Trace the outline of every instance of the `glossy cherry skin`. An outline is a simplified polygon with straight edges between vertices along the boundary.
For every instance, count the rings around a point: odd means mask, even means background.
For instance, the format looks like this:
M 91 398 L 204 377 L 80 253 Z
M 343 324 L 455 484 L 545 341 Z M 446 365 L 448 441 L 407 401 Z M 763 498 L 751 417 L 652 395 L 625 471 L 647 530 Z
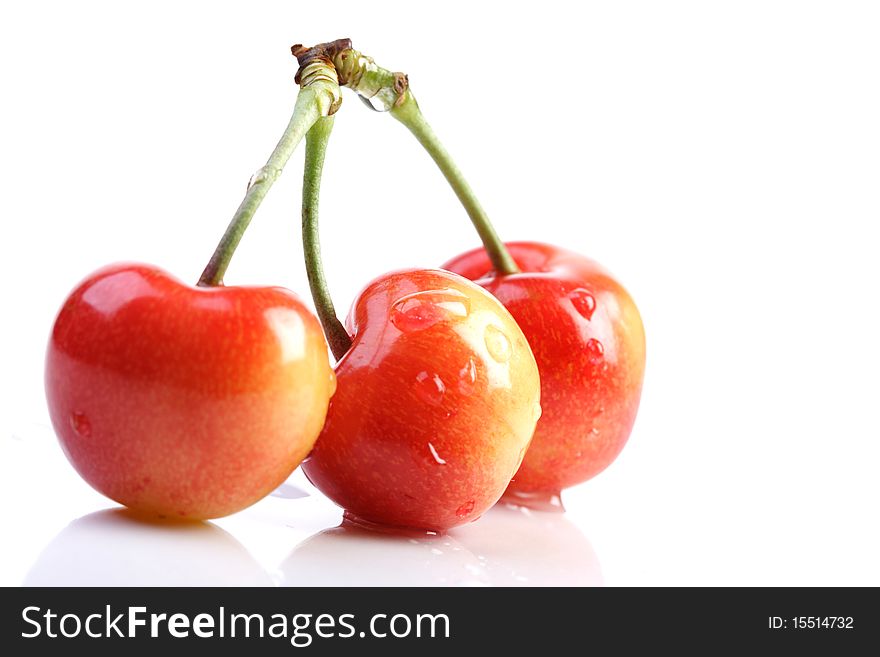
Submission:
M 316 319 L 291 291 L 272 287 L 189 287 L 152 265 L 121 264 L 103 268 L 86 278 L 65 301 L 53 327 L 47 354 L 45 381 L 50 417 L 64 452 L 81 476 L 102 494 L 141 512 L 179 518 L 200 519 L 224 516 L 254 504 L 284 481 L 311 449 L 320 430 L 335 383 L 323 335 Z
M 540 413 L 538 369 L 524 335 L 508 312 L 488 292 L 459 276 L 435 270 L 409 270 L 388 274 L 370 283 L 358 296 L 346 323 L 354 343 L 336 366 L 338 389 L 330 404 L 324 429 L 303 468 L 309 479 L 327 496 L 346 510 L 349 517 L 361 522 L 438 531 L 476 519 L 499 499 L 522 460 Z
M 546 499 L 558 495 L 561 490 L 587 480 L 601 472 L 619 455 L 630 435 L 639 405 L 645 364 L 645 335 L 640 315 L 630 295 L 607 271 L 590 259 L 558 247 L 534 242 L 514 242 L 506 245 L 522 273 L 496 277 L 484 249 L 474 249 L 447 262 L 443 267 L 478 282 L 500 300 L 515 318 L 530 343 L 540 371 L 543 414 L 522 465 L 512 481 L 508 492 L 522 501 Z

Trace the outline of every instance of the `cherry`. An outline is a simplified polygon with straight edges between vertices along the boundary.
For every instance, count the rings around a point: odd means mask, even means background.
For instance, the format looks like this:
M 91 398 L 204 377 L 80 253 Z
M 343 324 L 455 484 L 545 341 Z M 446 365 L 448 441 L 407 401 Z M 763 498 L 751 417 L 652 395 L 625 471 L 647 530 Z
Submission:
M 440 531 L 476 519 L 499 499 L 522 459 L 540 413 L 538 371 L 524 335 L 508 312 L 491 295 L 458 275 L 435 270 L 409 270 L 385 275 L 370 283 L 358 297 L 346 322 L 354 342 L 336 366 L 338 387 L 329 407 L 325 426 L 303 470 L 315 486 L 359 521 Z
M 324 428 L 302 470 L 323 493 L 346 510 L 348 519 L 361 523 L 440 531 L 476 519 L 499 499 L 522 460 L 540 414 L 538 369 L 525 337 L 508 311 L 486 291 L 457 274 L 435 270 L 407 270 L 387 274 L 373 281 L 357 297 L 345 327 L 337 319 L 323 273 L 318 235 L 318 212 L 321 177 L 333 116 L 318 120 L 307 134 L 303 188 L 303 244 L 312 295 L 329 343 L 336 358 L 337 391 L 330 404 Z
M 81 476 L 98 491 L 126 506 L 153 514 L 196 519 L 224 516 L 251 505 L 280 485 L 309 452 L 321 428 L 335 383 L 319 323 L 293 293 L 277 287 L 189 287 L 154 266 L 121 263 L 101 269 L 84 280 L 65 301 L 51 333 L 46 365 L 46 391 L 51 419 L 64 451 Z
M 443 267 L 474 280 L 498 298 L 513 315 L 528 340 L 537 361 L 541 379 L 542 416 L 529 449 L 507 492 L 523 501 L 558 495 L 561 490 L 596 476 L 616 458 L 629 438 L 639 405 L 645 361 L 645 336 L 639 312 L 626 290 L 596 262 L 564 249 L 534 242 L 514 242 L 505 245 L 522 273 L 497 276 L 486 250 L 478 248 L 448 261 Z
M 334 66 L 319 58 L 302 67 L 296 78 L 301 86 L 291 120 L 266 163 L 251 178 L 245 195 L 195 288 L 187 286 L 152 265 L 117 264 L 93 273 L 68 297 L 55 322 L 46 362 L 46 389 L 51 418 L 65 453 L 84 479 L 103 494 L 135 509 L 159 515 L 197 519 L 223 516 L 249 506 L 276 488 L 308 454 L 320 430 L 336 383 L 319 323 L 292 292 L 276 287 L 222 287 L 223 276 L 248 224 L 294 150 L 314 123 L 338 110 L 340 97 Z
M 543 244 L 522 242 L 505 247 L 461 172 L 426 121 L 408 85 L 408 76 L 376 66 L 375 61 L 350 48 L 335 55 L 333 62 L 341 72 L 340 83 L 353 89 L 375 109 L 386 111 L 410 131 L 443 173 L 477 230 L 484 247 L 453 259 L 445 267 L 477 281 L 500 299 L 517 320 L 530 343 L 539 366 L 544 412 L 525 460 L 510 487 L 520 503 L 562 509 L 558 496 L 561 489 L 593 477 L 615 459 L 629 437 L 640 399 L 645 354 L 643 326 L 637 308 L 623 287 L 595 262 L 565 250 Z

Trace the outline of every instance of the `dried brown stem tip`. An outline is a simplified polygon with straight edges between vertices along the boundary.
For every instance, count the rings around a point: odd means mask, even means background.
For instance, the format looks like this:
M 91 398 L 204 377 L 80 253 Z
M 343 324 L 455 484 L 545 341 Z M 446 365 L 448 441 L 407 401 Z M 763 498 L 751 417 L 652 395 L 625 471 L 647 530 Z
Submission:
M 394 90 L 400 96 L 394 104 L 399 105 L 402 101 L 404 92 L 408 89 L 409 84 L 407 74 L 400 72 L 394 72 Z
M 299 64 L 299 69 L 295 77 L 295 82 L 299 85 L 302 71 L 308 65 L 318 60 L 325 62 L 328 66 L 333 67 L 333 60 L 340 52 L 352 48 L 352 42 L 347 37 L 330 42 L 319 44 L 309 48 L 301 44 L 297 44 L 291 47 L 292 54 L 296 57 Z

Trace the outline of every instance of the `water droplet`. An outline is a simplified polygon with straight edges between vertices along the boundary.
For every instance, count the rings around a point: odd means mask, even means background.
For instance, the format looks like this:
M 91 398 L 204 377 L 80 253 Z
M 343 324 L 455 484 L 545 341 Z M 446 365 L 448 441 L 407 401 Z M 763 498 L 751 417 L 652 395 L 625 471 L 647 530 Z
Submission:
M 500 329 L 493 325 L 489 325 L 486 329 L 484 338 L 487 349 L 491 357 L 499 363 L 507 362 L 510 358 L 511 354 L 511 344 L 509 339 Z
M 459 390 L 462 394 L 469 395 L 473 393 L 475 389 L 477 376 L 476 365 L 473 358 L 468 358 L 467 362 L 459 371 L 459 377 L 458 386 Z
M 89 438 L 92 434 L 92 428 L 88 418 L 84 413 L 76 411 L 70 415 L 70 425 L 76 434 L 84 438 Z
M 542 491 L 527 492 L 507 489 L 502 497 L 502 502 L 511 507 L 518 507 L 524 514 L 531 510 L 535 511 L 552 512 L 564 512 L 564 508 L 562 502 L 560 492 Z
M 407 539 L 411 544 L 424 545 L 426 541 L 445 534 L 445 530 L 426 530 L 393 525 L 361 517 L 346 509 L 343 513 L 343 520 L 340 528 L 355 535 L 364 535 L 363 532 L 388 535 Z
M 386 112 L 393 109 L 397 96 L 391 87 L 383 87 L 376 93 L 369 97 L 358 92 L 358 96 L 365 105 L 376 112 Z
M 421 400 L 429 404 L 437 406 L 441 404 L 445 395 L 446 387 L 439 375 L 435 374 L 430 374 L 426 371 L 422 371 L 416 377 L 416 393 Z
M 599 431 L 597 428 L 593 427 L 590 432 L 593 436 L 597 436 L 599 435 Z
M 429 442 L 428 447 L 432 455 L 435 462 L 440 465 L 446 465 L 446 459 L 441 458 L 433 444 Z
M 576 311 L 586 319 L 590 321 L 596 307 L 596 301 L 592 294 L 583 288 L 577 288 L 569 293 L 568 297 Z
M 536 403 L 533 407 L 532 411 L 533 419 L 536 423 L 541 417 L 543 412 L 540 403 Z
M 461 505 L 456 511 L 456 515 L 460 518 L 464 518 L 473 512 L 475 505 L 475 500 L 469 500 Z
M 402 297 L 393 304 L 390 314 L 390 321 L 399 330 L 403 332 L 412 332 L 426 329 L 440 322 L 451 321 L 467 317 L 470 311 L 470 300 L 465 294 L 453 289 L 438 289 L 418 292 Z
M 591 338 L 587 342 L 585 346 L 589 359 L 594 364 L 598 364 L 602 362 L 604 355 L 604 348 L 601 342 L 595 338 Z
M 274 181 L 278 176 L 280 172 L 277 168 L 267 165 L 265 165 L 255 172 L 248 181 L 247 190 L 250 190 L 254 185 L 274 182 Z

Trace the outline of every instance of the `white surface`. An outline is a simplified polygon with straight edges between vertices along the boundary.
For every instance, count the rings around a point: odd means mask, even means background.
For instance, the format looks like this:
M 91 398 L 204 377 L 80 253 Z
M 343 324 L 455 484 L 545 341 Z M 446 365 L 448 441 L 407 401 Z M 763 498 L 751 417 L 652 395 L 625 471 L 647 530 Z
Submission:
M 534 6 L 514 3 L 320 3 L 320 10 L 289 2 L 16 3 L 4 5 L 0 19 L 3 102 L 0 106 L 0 179 L 3 183 L 3 332 L 0 344 L 0 498 L 3 534 L 0 583 L 522 584 L 880 585 L 878 376 L 880 365 L 877 234 L 880 217 L 880 52 L 878 8 L 871 2 L 665 2 L 568 3 L 545 1 Z M 201 528 L 163 528 L 132 523 L 83 483 L 65 461 L 48 426 L 42 389 L 42 354 L 54 314 L 74 283 L 100 265 L 125 258 L 152 262 L 194 282 L 244 191 L 249 175 L 263 163 L 286 123 L 296 92 L 288 46 L 343 36 L 386 66 L 407 71 L 423 109 L 473 183 L 504 237 L 558 243 L 598 258 L 626 284 L 642 310 L 648 338 L 648 363 L 642 406 L 632 439 L 620 459 L 597 479 L 568 492 L 566 516 L 532 516 L 501 510 L 440 540 L 366 539 L 333 529 L 341 514 L 295 474 L 292 484 L 312 493 L 306 498 L 269 497 L 249 510 Z M 321 209 L 328 279 L 342 309 L 367 280 L 393 267 L 434 265 L 475 244 L 475 236 L 439 174 L 399 124 L 366 110 L 347 93 L 330 148 Z M 226 278 L 229 283 L 273 283 L 308 292 L 298 244 L 300 151 L 259 212 Z

